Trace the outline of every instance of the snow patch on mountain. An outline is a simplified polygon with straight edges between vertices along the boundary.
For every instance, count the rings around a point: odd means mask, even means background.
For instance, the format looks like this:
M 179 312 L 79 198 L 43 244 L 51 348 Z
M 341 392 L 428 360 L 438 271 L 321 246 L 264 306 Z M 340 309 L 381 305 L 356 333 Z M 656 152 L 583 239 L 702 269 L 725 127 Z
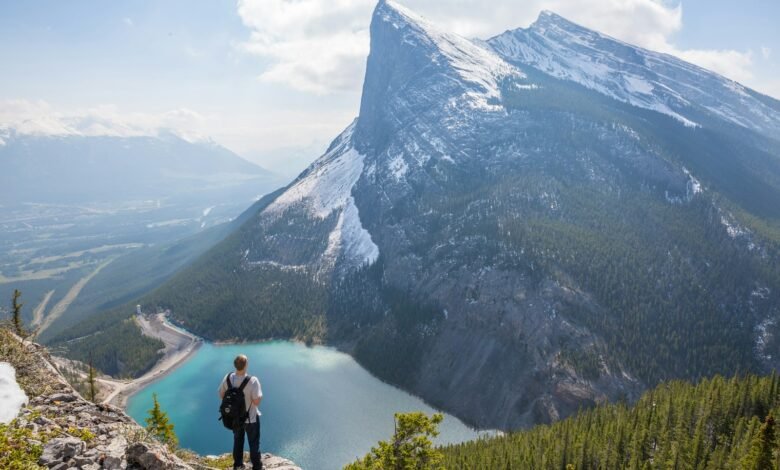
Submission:
M 750 235 L 751 233 L 749 230 L 741 226 L 732 219 L 732 221 L 724 215 L 721 215 L 721 223 L 725 228 L 729 236 L 734 239 Z
M 759 286 L 751 292 L 751 297 L 755 297 L 761 299 L 761 300 L 765 300 L 770 297 L 768 296 L 771 294 L 771 290 L 767 287 L 763 286 Z
M 719 209 L 721 225 L 725 228 L 726 232 L 730 238 L 743 242 L 749 251 L 753 251 L 757 250 L 763 258 L 766 258 L 766 250 L 755 242 L 753 232 L 748 228 L 740 224 L 736 219 L 732 213 Z
M 398 3 L 388 0 L 378 11 L 384 21 L 399 29 L 409 26 L 431 41 L 431 45 L 442 54 L 451 67 L 457 71 L 463 81 L 476 86 L 476 89 L 467 91 L 464 95 L 468 104 L 474 108 L 491 111 L 502 110 L 500 86 L 501 81 L 507 77 L 525 78 L 524 74 L 498 56 L 495 52 L 484 46 L 456 34 L 442 31 L 428 20 Z
M 351 146 L 352 133 L 354 129 L 354 125 L 345 131 L 331 150 L 321 157 L 286 191 L 273 202 L 264 212 L 271 214 L 281 212 L 294 204 L 302 202 L 307 204 L 313 215 L 320 218 L 326 218 L 335 210 L 345 207 L 352 188 L 359 178 L 363 170 L 363 156 Z
M 354 198 L 350 196 L 345 207 L 341 213 L 336 227 L 331 233 L 328 240 L 328 245 L 324 258 L 335 261 L 340 255 L 345 263 L 350 266 L 372 265 L 379 257 L 379 249 L 372 239 L 369 233 L 361 224 L 358 210 Z
M 626 85 L 627 90 L 635 94 L 652 95 L 653 90 L 655 89 L 653 85 L 641 78 L 636 76 L 625 76 L 623 78 Z
M 379 250 L 361 223 L 358 210 L 351 192 L 363 172 L 365 157 L 353 148 L 351 142 L 354 126 L 354 122 L 339 138 L 329 151 L 319 159 L 286 191 L 273 202 L 263 213 L 273 215 L 280 215 L 287 209 L 298 204 L 303 204 L 310 212 L 312 216 L 322 219 L 326 218 L 336 211 L 340 211 L 337 225 L 329 236 L 328 246 L 323 256 L 326 260 L 332 262 L 341 256 L 351 265 L 371 264 L 378 258 Z
M 407 164 L 402 155 L 399 155 L 389 161 L 388 166 L 390 171 L 393 176 L 397 181 L 401 181 L 408 172 L 409 168 Z
M 512 60 L 527 63 L 558 79 L 573 81 L 585 87 L 615 99 L 638 107 L 655 111 L 673 117 L 687 127 L 698 127 L 698 124 L 671 109 L 664 100 L 654 95 L 655 86 L 638 75 L 633 75 L 626 71 L 618 71 L 588 54 L 584 54 L 576 50 L 569 44 L 558 42 L 536 34 L 532 39 L 523 29 L 515 33 L 507 33 L 491 40 L 490 44 L 502 55 Z M 590 48 L 584 38 L 570 37 L 571 41 L 582 47 Z M 680 96 L 674 97 L 684 103 Z
M 699 180 L 693 176 L 687 168 L 683 167 L 683 171 L 689 179 L 687 185 L 688 199 L 691 200 L 694 196 L 703 192 L 703 187 Z
M 665 191 L 665 199 L 671 204 L 684 204 L 689 203 L 699 194 L 703 193 L 704 189 L 700 181 L 695 177 L 691 173 L 686 167 L 682 167 L 682 171 L 687 178 L 686 187 L 686 192 L 684 196 L 673 196 L 669 191 Z
M 559 79 L 571 81 L 614 99 L 641 108 L 655 111 L 672 117 L 688 127 L 701 127 L 692 117 L 698 113 L 708 113 L 717 118 L 751 129 L 776 135 L 780 130 L 780 112 L 755 97 L 743 86 L 722 76 L 669 55 L 643 49 L 577 25 L 551 12 L 543 12 L 531 28 L 509 31 L 486 41 L 500 56 L 514 64 L 530 66 Z
M 755 332 L 756 336 L 755 341 L 755 350 L 758 357 L 764 361 L 768 361 L 772 359 L 772 356 L 766 352 L 767 346 L 771 338 L 770 328 L 776 324 L 776 320 L 773 318 L 767 318 L 755 326 Z
M 0 362 L 0 424 L 6 424 L 13 420 L 18 415 L 19 411 L 27 402 L 27 397 L 16 381 L 15 372 L 14 368 L 9 363 Z

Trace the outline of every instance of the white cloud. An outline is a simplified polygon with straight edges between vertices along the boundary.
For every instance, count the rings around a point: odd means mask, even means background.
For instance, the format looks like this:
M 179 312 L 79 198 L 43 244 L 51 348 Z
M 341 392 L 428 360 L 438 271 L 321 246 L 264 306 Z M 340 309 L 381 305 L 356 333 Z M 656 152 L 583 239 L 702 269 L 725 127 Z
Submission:
M 780 99 L 780 81 L 774 81 L 769 83 L 764 87 L 761 88 L 762 91 L 777 99 Z
M 43 100 L 17 100 L 0 100 L 0 147 L 4 145 L 12 133 L 27 135 L 56 136 L 80 135 L 85 136 L 155 136 L 171 133 L 192 142 L 212 139 L 263 166 L 280 174 L 291 175 L 300 171 L 323 152 L 328 142 L 355 117 L 352 110 L 275 110 L 271 112 L 244 114 L 235 113 L 202 113 L 185 108 L 159 112 L 129 112 L 112 105 L 100 105 L 82 109 L 67 109 L 53 105 Z
M 362 80 L 362 70 L 368 50 L 368 29 L 372 2 L 365 0 L 238 0 L 238 12 L 246 26 L 252 30 L 250 38 L 243 46 L 247 51 L 267 58 L 271 63 L 260 76 L 261 80 L 286 84 L 297 89 L 317 93 L 323 93 L 336 90 L 355 90 L 356 81 Z
M 752 53 L 749 51 L 744 53 L 731 50 L 678 50 L 673 47 L 664 51 L 676 55 L 685 60 L 718 73 L 731 79 L 743 83 L 750 81 L 753 77 L 752 66 L 753 66 Z
M 372 10 L 376 4 L 374 0 L 238 0 L 238 12 L 244 23 L 251 31 L 250 37 L 243 45 L 244 50 L 267 59 L 267 66 L 260 76 L 260 80 L 285 84 L 295 89 L 322 94 L 339 90 L 359 91 L 369 45 L 368 29 Z M 487 9 L 483 0 L 401 0 L 405 4 L 447 29 L 465 36 L 486 38 L 509 29 L 529 26 L 543 9 L 554 11 L 576 22 L 623 40 L 649 49 L 673 54 L 736 80 L 751 79 L 752 57 L 750 53 L 731 50 L 685 50 L 675 46 L 671 38 L 683 27 L 683 10 L 681 4 L 673 5 L 661 0 L 492 0 Z
M 186 108 L 181 108 L 159 113 L 122 112 L 114 105 L 104 105 L 83 109 L 66 110 L 56 109 L 46 101 L 12 100 L 0 101 L 0 129 L 4 129 L 6 133 L 11 130 L 19 134 L 32 135 L 48 135 L 117 136 L 123 137 L 138 136 L 152 136 L 167 132 L 172 132 L 187 140 L 194 141 L 204 139 L 207 134 L 208 124 L 206 117 Z
M 776 99 L 780 100 L 780 80 L 773 78 L 768 79 L 765 77 L 761 79 L 755 79 L 753 84 L 755 89 L 760 92 Z
M 132 19 L 128 17 L 126 17 L 122 19 L 122 21 L 125 25 L 129 27 L 133 27 L 134 25 L 134 23 Z
M 764 46 L 765 47 L 761 47 L 761 51 L 762 57 L 766 60 L 767 60 L 771 57 L 772 49 L 768 47 Z

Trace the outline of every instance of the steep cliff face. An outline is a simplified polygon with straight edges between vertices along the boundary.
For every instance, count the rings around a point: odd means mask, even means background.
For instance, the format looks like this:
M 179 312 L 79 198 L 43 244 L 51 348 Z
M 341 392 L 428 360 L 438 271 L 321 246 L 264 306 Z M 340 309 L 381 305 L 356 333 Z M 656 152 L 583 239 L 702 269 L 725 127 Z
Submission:
M 218 460 L 233 461 L 228 458 L 207 458 L 185 451 L 173 452 L 163 445 L 149 437 L 145 431 L 120 409 L 110 405 L 92 403 L 78 394 L 53 364 L 46 349 L 36 344 L 20 342 L 18 338 L 0 327 L 0 365 L 9 367 L 12 363 L 18 371 L 18 379 L 29 399 L 8 424 L 0 429 L 4 435 L 1 441 L 9 445 L 8 454 L 0 457 L 0 463 L 3 468 L 35 468 L 95 470 L 102 469 L 125 469 L 168 470 L 205 469 L 215 468 Z M 283 470 L 301 470 L 290 461 L 268 454 L 263 455 L 264 468 Z
M 221 245 L 146 300 L 148 304 L 170 306 L 177 321 L 206 338 L 296 337 L 333 343 L 347 350 L 376 374 L 479 426 L 511 428 L 553 420 L 601 400 L 635 397 L 644 386 L 664 379 L 776 367 L 780 282 L 777 266 L 779 238 L 772 227 L 780 213 L 780 178 L 777 102 L 683 62 L 636 49 L 545 14 L 530 32 L 520 31 L 483 43 L 448 34 L 395 2 L 381 1 L 372 16 L 370 48 L 360 115 L 310 168 Z M 628 82 L 618 80 L 628 60 L 634 60 Z M 714 106 L 723 87 L 734 90 Z M 690 90 L 697 79 L 712 89 Z
M 364 224 L 381 249 L 383 274 L 377 289 L 385 307 L 375 308 L 371 319 L 364 305 L 352 304 L 343 314 L 356 325 L 375 321 L 382 333 L 359 340 L 356 352 L 373 370 L 387 370 L 394 341 L 416 352 L 404 360 L 407 377 L 388 370 L 387 376 L 413 389 L 427 399 L 479 425 L 506 428 L 559 418 L 586 404 L 624 394 L 631 395 L 639 383 L 616 366 L 593 381 L 584 380 L 559 358 L 560 346 L 565 341 L 586 352 L 603 346 L 597 335 L 557 314 L 562 302 L 596 308 L 579 288 L 536 276 L 530 259 L 501 240 L 499 207 L 508 201 L 494 190 L 508 182 L 506 177 L 520 170 L 517 149 L 532 146 L 515 139 L 534 125 L 527 115 L 511 113 L 502 98 L 504 88 L 510 86 L 522 93 L 533 93 L 538 83 L 488 49 L 458 36 L 444 32 L 397 4 L 388 2 L 378 7 L 372 23 L 372 46 L 355 142 L 366 153 L 365 172 L 353 190 Z M 387 290 L 403 292 L 436 311 L 405 324 L 404 320 L 376 320 L 389 305 Z M 370 344 L 376 341 L 384 344 L 382 358 Z

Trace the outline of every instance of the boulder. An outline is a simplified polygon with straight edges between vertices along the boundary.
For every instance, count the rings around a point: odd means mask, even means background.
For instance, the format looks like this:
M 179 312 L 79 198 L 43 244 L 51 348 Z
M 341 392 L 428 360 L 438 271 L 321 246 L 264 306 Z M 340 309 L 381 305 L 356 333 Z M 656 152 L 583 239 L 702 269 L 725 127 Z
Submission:
M 113 439 L 106 444 L 99 444 L 96 449 L 100 456 L 98 460 L 102 465 L 104 469 L 116 470 L 124 467 L 125 453 L 127 445 L 127 440 L 123 437 L 120 436 Z
M 127 448 L 126 456 L 128 465 L 136 466 L 144 470 L 179 470 L 190 469 L 192 468 L 184 464 L 169 452 L 162 445 L 154 445 L 146 443 L 135 443 Z
M 80 455 L 73 458 L 74 464 L 79 467 L 82 468 L 87 465 L 94 463 L 96 463 L 95 460 L 95 456 L 89 456 L 85 454 L 86 455 Z
M 37 424 L 43 426 L 49 426 L 55 424 L 54 421 L 51 420 L 43 416 L 39 416 L 33 421 Z
M 65 437 L 61 438 L 56 438 L 49 441 L 45 444 L 41 457 L 39 459 L 39 464 L 51 468 L 60 463 L 66 462 L 75 456 L 81 453 L 85 450 L 86 446 L 85 442 L 74 437 Z
M 67 402 L 65 403 L 72 402 L 78 400 L 77 396 L 71 393 L 56 393 L 48 396 L 48 400 L 52 402 Z
M 263 468 L 269 470 L 302 470 L 292 462 L 286 459 L 268 453 L 264 453 L 262 457 Z

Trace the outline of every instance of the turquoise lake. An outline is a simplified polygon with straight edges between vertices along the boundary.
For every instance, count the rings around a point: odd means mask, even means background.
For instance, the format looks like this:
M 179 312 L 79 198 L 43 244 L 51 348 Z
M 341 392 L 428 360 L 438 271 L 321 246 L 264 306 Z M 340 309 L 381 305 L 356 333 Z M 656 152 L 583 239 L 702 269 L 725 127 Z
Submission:
M 232 435 L 218 420 L 218 386 L 225 374 L 232 370 L 232 360 L 238 353 L 249 356 L 249 373 L 260 378 L 264 395 L 261 407 L 261 450 L 289 458 L 306 470 L 337 469 L 368 452 L 377 441 L 389 438 L 393 432 L 393 416 L 395 412 L 422 411 L 430 414 L 436 411 L 419 399 L 372 376 L 348 355 L 327 347 L 307 347 L 299 343 L 281 342 L 219 346 L 204 344 L 193 357 L 162 379 L 141 390 L 129 400 L 127 412 L 138 422 L 142 423 L 152 405 L 152 394 L 156 393 L 162 407 L 170 416 L 182 446 L 204 455 L 228 453 L 232 448 Z M 484 434 L 471 429 L 455 418 L 445 414 L 437 443 L 451 443 L 474 439 Z

